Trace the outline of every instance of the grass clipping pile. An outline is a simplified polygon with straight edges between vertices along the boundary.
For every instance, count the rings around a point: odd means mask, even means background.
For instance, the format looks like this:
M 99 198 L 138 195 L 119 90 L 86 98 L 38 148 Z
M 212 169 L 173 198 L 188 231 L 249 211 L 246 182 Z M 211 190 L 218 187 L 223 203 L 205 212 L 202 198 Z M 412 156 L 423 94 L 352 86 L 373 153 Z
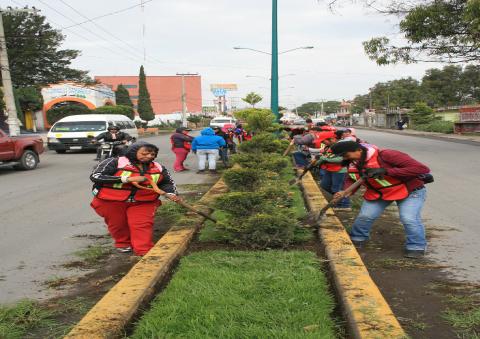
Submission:
M 288 145 L 286 141 L 278 139 L 274 134 L 263 133 L 253 137 L 251 141 L 242 143 L 239 148 L 241 153 L 234 156 L 232 161 L 242 167 L 230 169 L 224 172 L 223 178 L 229 189 L 229 193 L 223 195 L 214 201 L 215 216 L 219 222 L 215 225 L 209 222 L 200 236 L 200 241 L 214 241 L 256 249 L 277 248 L 284 248 L 296 242 L 308 239 L 311 232 L 300 227 L 300 221 L 305 217 L 306 213 L 300 191 L 297 187 L 289 187 L 288 181 L 292 176 L 289 159 L 280 155 Z

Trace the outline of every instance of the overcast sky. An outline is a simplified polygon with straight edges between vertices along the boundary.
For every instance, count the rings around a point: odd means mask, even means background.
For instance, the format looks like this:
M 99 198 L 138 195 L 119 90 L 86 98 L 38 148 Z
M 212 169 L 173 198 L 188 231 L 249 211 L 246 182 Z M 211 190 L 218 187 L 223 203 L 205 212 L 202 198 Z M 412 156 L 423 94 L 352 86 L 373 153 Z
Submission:
M 251 90 L 260 93 L 266 98 L 261 105 L 269 106 L 269 88 L 270 56 L 245 50 L 233 50 L 234 45 L 269 51 L 271 40 L 271 0 L 151 0 L 144 5 L 144 12 L 139 6 L 118 14 L 107 16 L 86 24 L 66 28 L 77 23 L 138 4 L 141 0 L 62 0 L 78 11 L 74 11 L 59 0 L 0 0 L 2 6 L 30 5 L 40 9 L 54 27 L 61 28 L 66 36 L 65 47 L 82 50 L 82 54 L 74 63 L 74 67 L 89 70 L 91 75 L 137 75 L 140 63 L 144 63 L 147 75 L 170 75 L 180 72 L 199 72 L 202 77 L 203 100 L 205 105 L 211 105 L 214 98 L 209 89 L 211 83 L 237 83 L 240 90 L 229 94 L 234 97 L 241 97 Z M 337 9 L 337 13 L 332 13 L 323 1 L 311 0 L 279 0 L 279 51 L 304 46 L 315 46 L 313 50 L 298 50 L 280 56 L 279 75 L 296 74 L 280 78 L 280 104 L 290 108 L 308 101 L 351 99 L 354 95 L 367 93 L 369 88 L 377 82 L 408 76 L 420 79 L 426 69 L 438 66 L 434 64 L 423 64 L 388 66 L 379 67 L 364 54 L 362 42 L 374 36 L 395 34 L 396 19 L 372 13 L 358 5 L 349 5 Z M 143 44 L 146 50 L 146 62 L 143 61 Z M 246 78 L 249 74 L 259 78 Z M 142 32 L 145 23 L 145 40 Z

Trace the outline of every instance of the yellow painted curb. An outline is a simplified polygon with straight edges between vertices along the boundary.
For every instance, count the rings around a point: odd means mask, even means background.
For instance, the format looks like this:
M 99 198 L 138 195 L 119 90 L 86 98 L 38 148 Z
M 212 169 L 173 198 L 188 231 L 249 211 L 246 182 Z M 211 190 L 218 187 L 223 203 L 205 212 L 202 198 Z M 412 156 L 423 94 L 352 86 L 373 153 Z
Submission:
M 123 334 L 125 326 L 130 323 L 140 306 L 144 304 L 152 295 L 155 287 L 167 274 L 173 263 L 184 253 L 193 237 L 204 219 L 196 215 L 191 215 L 193 223 L 191 227 L 174 227 L 166 233 L 144 257 L 92 308 L 70 332 L 65 338 L 71 339 L 116 338 Z M 201 208 L 205 204 L 212 200 L 215 196 L 226 192 L 226 186 L 221 178 L 202 198 L 196 206 Z
M 355 338 L 406 338 L 407 336 L 381 293 L 369 274 L 363 262 L 341 222 L 335 215 L 332 209 L 329 209 L 319 228 L 319 235 L 327 258 L 341 306 L 347 321 L 349 332 Z M 328 203 L 311 174 L 309 172 L 303 179 L 302 184 L 307 204 L 312 213 L 317 213 Z

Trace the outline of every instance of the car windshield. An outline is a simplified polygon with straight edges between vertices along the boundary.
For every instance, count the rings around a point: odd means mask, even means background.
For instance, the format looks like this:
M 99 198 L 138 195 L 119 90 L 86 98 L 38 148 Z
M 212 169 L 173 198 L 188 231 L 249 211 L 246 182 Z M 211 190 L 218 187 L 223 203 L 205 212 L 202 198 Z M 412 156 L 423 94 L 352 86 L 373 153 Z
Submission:
M 59 122 L 54 125 L 52 132 L 86 132 L 105 131 L 106 127 L 106 122 L 102 121 L 78 121 L 76 122 Z
M 228 119 L 215 119 L 211 121 L 214 123 L 229 123 L 232 121 Z

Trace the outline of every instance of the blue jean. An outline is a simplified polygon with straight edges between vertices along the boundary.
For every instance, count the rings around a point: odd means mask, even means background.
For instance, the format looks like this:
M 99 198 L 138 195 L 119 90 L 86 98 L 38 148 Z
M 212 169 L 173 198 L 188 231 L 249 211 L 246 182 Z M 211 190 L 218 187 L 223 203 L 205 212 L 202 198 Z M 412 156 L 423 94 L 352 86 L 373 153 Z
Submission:
M 293 153 L 294 160 L 297 167 L 306 167 L 308 164 L 308 158 L 306 154 L 300 151 L 298 151 Z
M 406 235 L 406 242 L 405 246 L 407 250 L 425 250 L 427 245 L 425 234 L 425 228 L 421 219 L 421 213 L 426 197 L 426 189 L 424 188 L 413 192 L 405 199 L 396 201 L 399 210 L 400 220 L 404 227 Z M 364 241 L 368 239 L 371 227 L 374 222 L 383 212 L 386 207 L 390 205 L 391 201 L 380 200 L 370 201 L 365 200 L 362 205 L 360 212 L 353 224 L 350 234 L 351 239 L 355 241 Z
M 322 170 L 322 174 L 321 185 L 322 189 L 323 189 L 331 194 L 333 194 L 343 190 L 344 182 L 345 181 L 346 173 L 330 172 L 332 171 Z M 343 198 L 337 203 L 335 207 L 342 208 L 347 208 L 351 207 L 349 198 Z

